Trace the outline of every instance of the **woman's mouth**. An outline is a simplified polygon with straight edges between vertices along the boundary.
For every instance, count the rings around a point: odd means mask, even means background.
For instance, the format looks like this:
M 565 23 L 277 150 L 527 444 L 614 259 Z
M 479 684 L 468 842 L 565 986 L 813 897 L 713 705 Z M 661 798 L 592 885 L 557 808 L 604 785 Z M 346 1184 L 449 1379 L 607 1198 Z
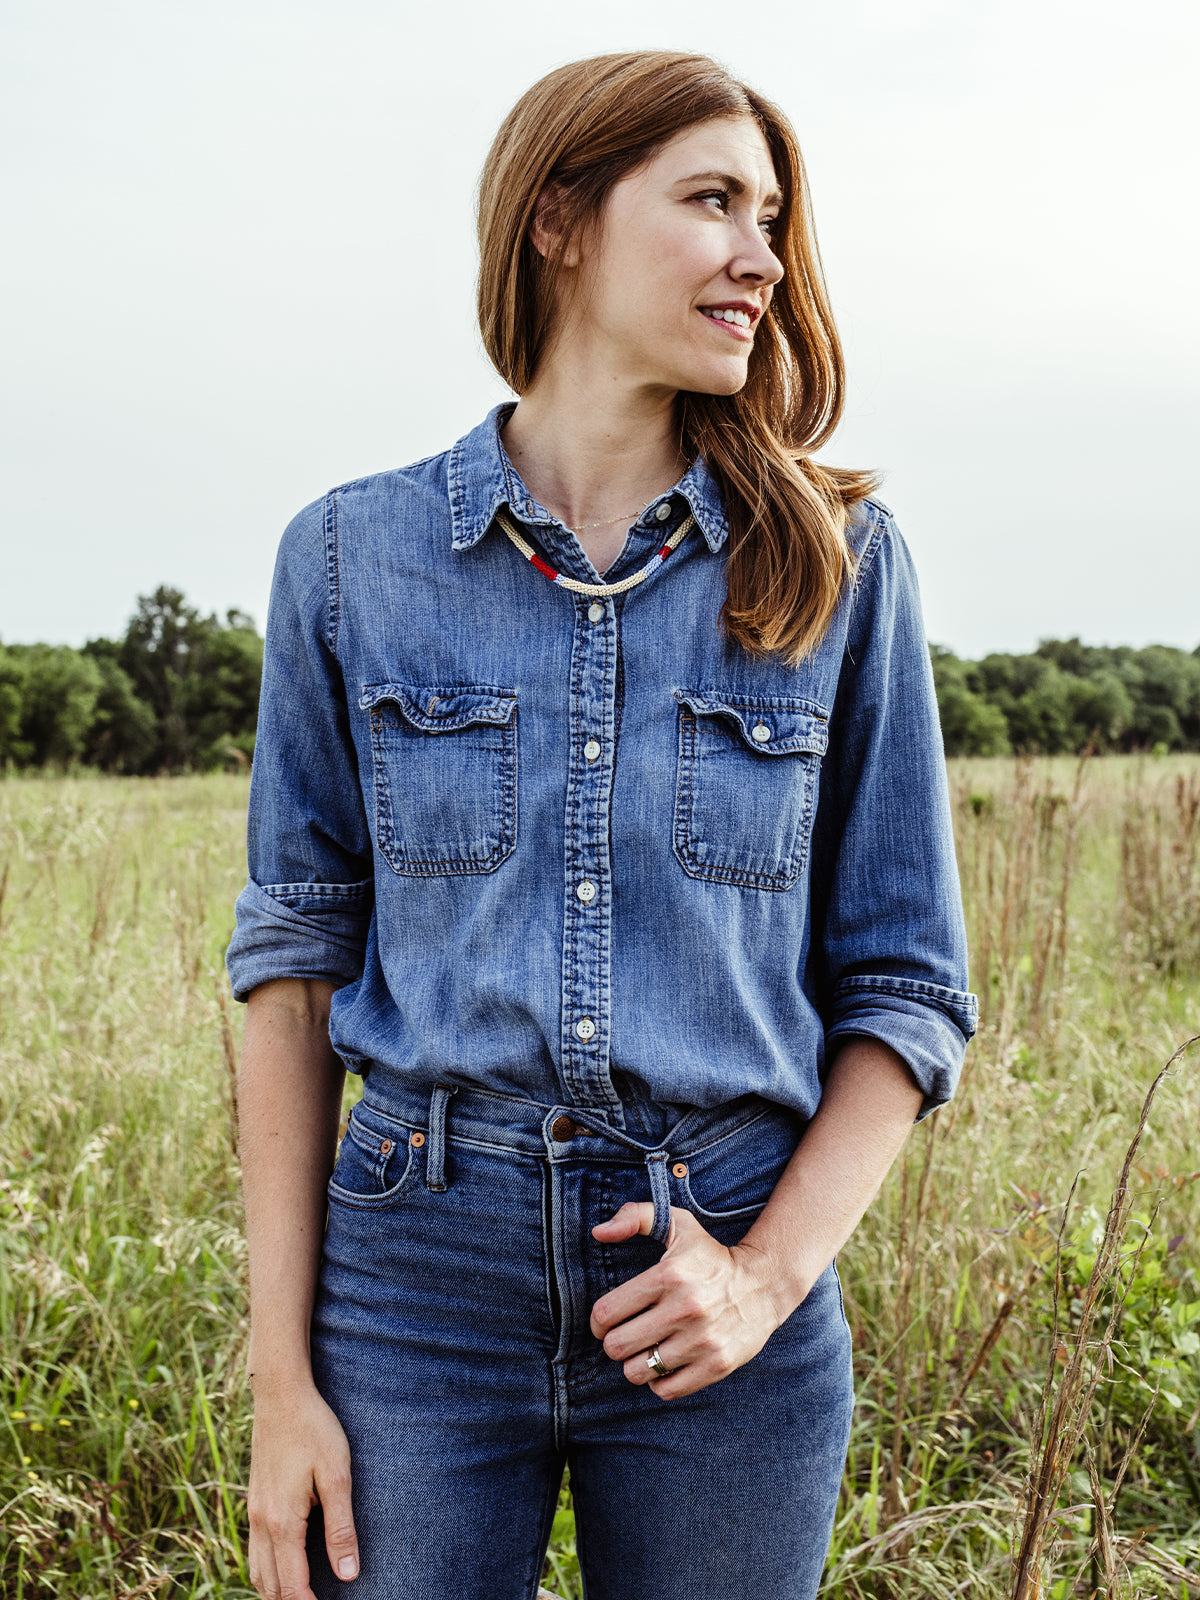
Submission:
M 740 342 L 750 342 L 753 336 L 751 330 L 755 319 L 746 311 L 739 308 L 702 307 L 698 310 L 706 319 L 724 333 L 735 338 Z

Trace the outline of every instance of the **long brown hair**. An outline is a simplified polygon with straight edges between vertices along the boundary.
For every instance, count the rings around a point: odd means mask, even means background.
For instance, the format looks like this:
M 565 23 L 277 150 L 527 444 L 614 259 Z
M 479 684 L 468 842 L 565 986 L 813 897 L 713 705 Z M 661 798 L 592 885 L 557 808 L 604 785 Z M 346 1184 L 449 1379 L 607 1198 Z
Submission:
M 730 636 L 755 655 L 777 654 L 795 664 L 816 648 L 828 626 L 853 566 L 845 535 L 848 508 L 872 490 L 870 474 L 825 467 L 811 459 L 836 428 L 844 403 L 844 363 L 821 271 L 803 162 L 794 131 L 778 109 L 705 56 L 641 50 L 592 58 L 557 68 L 530 87 L 506 117 L 489 152 L 480 180 L 478 314 L 485 350 L 502 377 L 518 396 L 529 387 L 550 335 L 561 256 L 565 245 L 598 222 L 611 187 L 680 131 L 715 117 L 750 116 L 759 124 L 767 143 L 784 199 L 771 243 L 786 272 L 758 326 L 745 386 L 733 396 L 681 392 L 678 417 L 685 456 L 702 455 L 722 490 L 731 532 L 723 622 Z M 557 248 L 544 257 L 530 237 L 539 195 L 552 193 Z

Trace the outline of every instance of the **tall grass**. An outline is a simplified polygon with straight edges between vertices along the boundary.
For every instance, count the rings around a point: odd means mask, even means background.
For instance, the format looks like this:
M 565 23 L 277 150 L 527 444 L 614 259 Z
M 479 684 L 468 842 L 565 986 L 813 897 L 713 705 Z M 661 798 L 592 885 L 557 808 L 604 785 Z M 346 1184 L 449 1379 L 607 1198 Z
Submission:
M 840 1597 L 1200 1595 L 1200 1290 L 1196 1231 L 1200 1067 L 1184 1057 L 1161 1087 L 1131 1154 L 1145 1095 L 1161 1066 L 1200 1026 L 1200 760 L 951 763 L 952 796 L 983 1024 L 955 1103 L 921 1126 L 840 1262 L 854 1339 L 859 1401 L 824 1593 Z M 12 1598 L 249 1595 L 242 1547 L 249 1424 L 233 1078 L 241 1011 L 225 1002 L 221 961 L 243 872 L 244 779 L 23 780 L 0 782 L 0 1594 Z M 566 1600 L 579 1596 L 568 1498 L 563 1498 L 546 1583 Z

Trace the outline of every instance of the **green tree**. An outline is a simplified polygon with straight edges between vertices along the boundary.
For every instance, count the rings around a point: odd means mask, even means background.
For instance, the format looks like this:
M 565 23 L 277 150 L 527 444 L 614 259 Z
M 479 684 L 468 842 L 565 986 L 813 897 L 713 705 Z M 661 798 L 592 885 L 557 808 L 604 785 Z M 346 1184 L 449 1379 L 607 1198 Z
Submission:
M 67 646 L 33 645 L 8 646 L 8 653 L 17 658 L 23 669 L 19 731 L 20 759 L 36 765 L 68 766 L 82 760 L 101 688 L 101 676 L 97 664 Z
M 249 616 L 235 610 L 229 611 L 223 624 L 214 614 L 206 618 L 186 602 L 181 592 L 163 585 L 150 596 L 141 596 L 117 655 L 118 664 L 131 682 L 134 694 L 153 709 L 157 740 L 148 764 L 153 770 L 206 770 L 226 763 L 233 749 L 247 756 L 252 752 L 262 660 L 262 643 Z
M 132 680 L 118 663 L 119 645 L 106 639 L 96 639 L 85 645 L 83 653 L 96 662 L 102 679 L 93 720 L 85 748 L 84 759 L 88 764 L 113 773 L 140 774 L 151 769 L 159 740 L 154 709 L 136 694 Z
M 988 756 L 1007 754 L 1011 748 L 1004 713 L 969 686 L 967 664 L 946 648 L 934 645 L 930 650 L 944 745 L 947 755 Z
M 13 652 L 0 645 L 0 766 L 21 762 L 26 759 L 27 753 L 20 737 L 21 711 L 25 675 L 23 665 Z

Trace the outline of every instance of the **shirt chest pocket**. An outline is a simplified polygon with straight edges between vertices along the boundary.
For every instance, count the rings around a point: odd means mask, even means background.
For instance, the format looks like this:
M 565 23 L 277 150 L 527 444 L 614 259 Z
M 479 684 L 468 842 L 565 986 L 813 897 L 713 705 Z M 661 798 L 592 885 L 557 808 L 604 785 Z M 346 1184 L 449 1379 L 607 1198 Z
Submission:
M 396 873 L 414 876 L 437 876 L 493 872 L 515 848 L 517 828 L 517 707 L 515 694 L 486 686 L 429 687 L 383 683 L 365 688 L 359 704 L 370 716 L 375 795 L 376 833 L 379 850 Z
M 675 694 L 678 705 L 678 770 L 674 824 L 674 852 L 686 872 L 695 878 L 768 891 L 790 890 L 807 865 L 820 761 L 827 747 L 828 727 L 824 714 L 811 702 L 795 699 L 742 697 L 719 691 L 680 691 Z

